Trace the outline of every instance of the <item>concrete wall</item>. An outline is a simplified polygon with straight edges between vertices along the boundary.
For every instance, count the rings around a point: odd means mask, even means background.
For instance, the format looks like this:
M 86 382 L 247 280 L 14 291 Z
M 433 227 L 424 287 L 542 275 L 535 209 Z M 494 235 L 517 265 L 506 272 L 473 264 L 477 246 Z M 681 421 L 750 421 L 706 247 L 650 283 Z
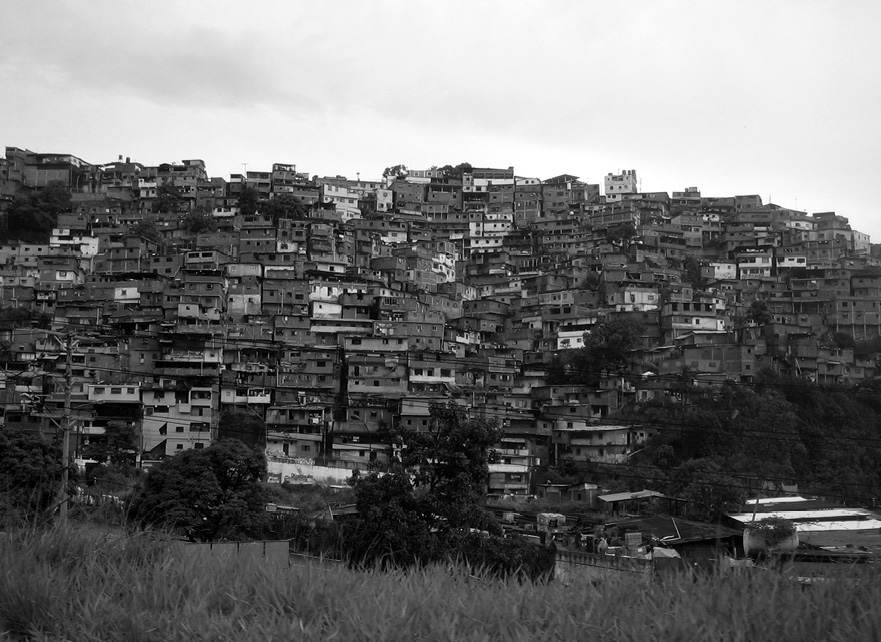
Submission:
M 554 577 L 564 581 L 579 578 L 585 578 L 591 580 L 600 580 L 618 576 L 622 573 L 641 579 L 648 583 L 652 580 L 653 568 L 652 561 L 648 560 L 620 557 L 610 555 L 579 552 L 558 549 L 556 555 Z
M 277 461 L 269 461 L 267 471 L 271 482 L 282 483 L 287 480 L 300 483 L 311 480 L 317 482 L 329 482 L 335 484 L 345 484 L 351 477 L 353 469 L 319 466 L 306 460 L 281 462 Z

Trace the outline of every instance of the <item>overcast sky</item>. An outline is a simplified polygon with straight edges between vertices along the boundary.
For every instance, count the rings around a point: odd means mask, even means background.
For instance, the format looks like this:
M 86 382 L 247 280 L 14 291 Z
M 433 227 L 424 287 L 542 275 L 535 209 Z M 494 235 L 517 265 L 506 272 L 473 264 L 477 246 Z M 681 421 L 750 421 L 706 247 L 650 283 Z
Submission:
M 566 172 L 597 183 L 606 173 L 635 168 L 645 191 L 678 191 L 696 185 L 706 197 L 756 193 L 776 203 L 813 212 L 834 210 L 881 243 L 881 222 L 873 189 L 881 171 L 881 36 L 881 1 L 710 2 L 620 1 L 444 1 L 211 2 L 23 1 L 0 1 L 0 144 L 76 155 L 92 163 L 107 163 L 122 155 L 148 165 L 200 157 L 214 176 L 270 168 L 273 162 L 292 163 L 310 174 L 378 178 L 386 166 L 403 163 L 414 169 L 466 161 L 479 166 L 514 166 L 519 175 L 545 178 Z

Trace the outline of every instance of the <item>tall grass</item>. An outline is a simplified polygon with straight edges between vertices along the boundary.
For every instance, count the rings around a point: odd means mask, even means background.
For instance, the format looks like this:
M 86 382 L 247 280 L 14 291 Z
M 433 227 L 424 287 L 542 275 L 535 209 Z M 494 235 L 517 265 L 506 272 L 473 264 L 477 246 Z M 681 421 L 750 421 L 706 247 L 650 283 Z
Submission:
M 185 553 L 180 546 L 134 537 L 67 530 L 11 533 L 0 537 L 0 628 L 8 639 L 156 641 L 229 640 L 243 641 L 304 640 L 589 640 L 710 640 L 716 641 L 851 640 L 881 640 L 881 613 L 875 607 L 881 597 L 881 582 L 868 575 L 857 585 L 828 582 L 805 589 L 775 573 L 670 579 L 646 586 L 624 577 L 594 585 L 586 581 L 540 584 L 489 581 L 446 569 L 394 574 L 353 572 L 342 567 L 311 564 L 280 566 L 242 557 L 223 564 Z

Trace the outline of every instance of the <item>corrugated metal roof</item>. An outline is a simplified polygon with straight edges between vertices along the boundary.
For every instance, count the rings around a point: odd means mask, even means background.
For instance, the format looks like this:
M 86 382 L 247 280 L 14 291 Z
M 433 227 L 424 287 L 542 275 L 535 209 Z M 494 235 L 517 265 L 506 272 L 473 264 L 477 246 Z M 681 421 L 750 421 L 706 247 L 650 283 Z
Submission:
M 853 508 L 830 504 L 826 502 L 798 497 L 779 497 L 777 498 L 765 498 L 758 501 L 752 500 L 751 505 L 742 507 L 743 512 L 729 513 L 728 517 L 747 528 L 751 522 L 770 517 L 777 517 L 790 520 L 798 530 L 800 543 L 830 549 L 867 549 L 877 551 L 881 550 L 881 516 L 866 508 Z M 758 509 L 756 513 L 752 512 L 754 508 Z
M 598 499 L 605 502 L 614 502 L 632 500 L 646 498 L 659 498 L 670 499 L 665 495 L 656 491 L 648 490 L 641 491 L 616 493 L 603 495 L 599 495 Z
M 611 522 L 606 525 L 618 526 L 626 528 L 632 528 L 665 540 L 669 545 L 674 546 L 678 544 L 727 538 L 740 538 L 743 531 L 718 524 L 713 524 L 666 516 L 654 516 L 616 522 Z
M 802 526 L 810 527 L 814 530 L 831 530 L 827 527 L 814 525 L 837 524 L 850 524 L 847 528 L 852 530 L 874 528 L 881 528 L 881 522 L 875 514 L 865 509 L 835 508 L 837 509 L 806 510 L 802 511 L 794 510 L 781 510 L 762 512 L 755 515 L 755 521 L 770 517 L 777 517 L 793 521 L 801 530 Z M 753 521 L 753 513 L 732 513 L 727 516 L 746 525 Z

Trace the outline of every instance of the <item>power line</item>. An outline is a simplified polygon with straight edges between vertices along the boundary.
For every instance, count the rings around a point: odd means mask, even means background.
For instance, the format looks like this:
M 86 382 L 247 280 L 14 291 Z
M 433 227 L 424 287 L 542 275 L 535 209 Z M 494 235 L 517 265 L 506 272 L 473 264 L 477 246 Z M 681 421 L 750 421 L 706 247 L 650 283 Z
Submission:
M 428 349 L 411 348 L 406 350 L 393 351 L 371 350 L 348 350 L 351 356 L 375 354 L 385 358 L 400 356 L 434 362 L 480 367 L 512 368 L 519 369 L 534 367 L 538 369 L 548 367 L 547 363 L 534 364 L 521 362 L 515 356 L 457 357 L 448 352 Z M 196 338 L 218 343 L 217 348 L 222 349 L 231 344 L 236 350 L 259 349 L 252 344 L 268 345 L 267 352 L 302 351 L 327 351 L 338 350 L 341 346 L 337 344 L 318 345 L 312 344 L 289 343 L 283 340 L 241 338 L 237 337 L 217 337 L 205 338 L 200 335 Z M 730 375 L 724 372 L 695 370 L 684 373 L 653 374 L 649 375 L 626 372 L 615 372 L 607 368 L 581 368 L 576 373 L 592 375 L 606 375 L 614 378 L 641 379 L 648 381 L 669 381 L 679 384 L 695 382 L 701 377 L 716 377 Z M 764 380 L 751 382 L 726 379 L 719 381 L 707 381 L 707 384 L 792 390 L 813 390 L 822 389 L 852 394 L 864 394 L 859 390 L 853 390 L 856 385 L 807 383 L 801 384 L 782 381 L 772 381 Z M 344 334 L 353 338 L 374 339 L 387 339 L 406 338 L 393 335 L 376 335 Z M 158 335 L 146 333 L 130 333 L 129 337 L 158 339 Z M 515 364 L 498 363 L 493 360 L 519 361 Z
M 766 429 L 751 427 L 710 426 L 645 417 L 616 417 L 594 418 L 577 415 L 562 415 L 553 411 L 545 414 L 549 420 L 564 420 L 568 418 L 593 422 L 613 423 L 635 426 L 639 425 L 677 430 L 684 433 L 688 428 L 699 429 L 713 428 L 734 436 L 741 435 L 769 435 L 779 440 L 813 438 L 821 438 L 828 441 L 858 442 L 864 444 L 881 443 L 881 438 L 833 434 L 819 435 L 807 435 L 796 430 Z M 99 386 L 123 386 L 136 384 L 140 386 L 145 383 L 143 379 L 151 376 L 155 379 L 169 379 L 193 384 L 194 380 L 214 378 L 217 374 L 209 373 L 174 375 L 154 372 L 152 375 L 144 371 L 83 365 L 83 369 L 142 378 L 138 382 L 100 382 L 88 385 Z M 265 383 L 253 386 L 274 392 L 292 390 L 304 391 L 303 385 L 286 386 Z M 434 402 L 418 399 L 419 393 L 408 393 L 417 399 L 407 399 L 406 395 L 400 399 L 410 407 L 428 407 Z M 516 409 L 499 409 L 504 413 L 515 414 L 541 413 L 541 409 L 531 409 L 518 412 Z M 320 394 L 323 389 L 327 395 L 336 394 L 332 385 L 314 388 L 316 394 Z M 367 398 L 374 396 L 369 393 L 355 393 L 349 392 L 350 399 Z M 92 404 L 111 403 L 127 403 L 124 401 L 98 400 L 87 402 Z M 564 403 L 550 408 L 564 408 L 573 406 Z M 255 404 L 269 408 L 277 404 Z M 451 397 L 438 398 L 438 402 L 445 401 Z M 236 387 L 247 384 L 231 383 Z M 497 394 L 504 394 L 504 390 L 498 390 Z M 160 385 L 156 383 L 157 388 L 162 389 Z M 484 390 L 484 394 L 493 392 Z M 235 401 L 231 405 L 238 405 Z
M 857 396 L 876 396 L 877 392 L 860 390 L 858 385 L 802 384 L 783 381 L 772 381 L 764 380 L 748 382 L 729 379 L 700 382 L 700 377 L 726 377 L 727 373 L 703 371 L 691 371 L 686 374 L 671 373 L 646 375 L 630 373 L 613 373 L 608 369 L 578 369 L 578 374 L 603 376 L 632 381 L 639 378 L 647 383 L 658 382 L 675 384 L 683 387 L 682 392 L 701 389 L 705 386 L 722 386 L 792 391 L 817 391 L 832 392 Z M 471 369 L 486 368 L 514 369 L 514 375 L 534 365 L 521 362 L 513 364 L 493 363 L 494 359 L 510 361 L 518 361 L 513 357 L 489 355 L 485 358 L 473 357 L 454 357 L 442 352 L 429 350 L 410 349 L 405 351 L 384 351 L 379 350 L 349 351 L 347 356 L 387 359 L 400 357 L 421 362 L 470 367 Z M 338 351 L 340 345 L 319 346 L 315 345 L 289 344 L 282 341 L 227 337 L 203 339 L 220 344 L 201 348 L 223 350 L 229 345 L 241 344 L 236 350 L 255 348 L 253 344 L 268 344 L 267 352 L 297 351 L 301 352 Z M 157 335 L 132 333 L 128 337 L 158 339 Z M 209 365 L 224 363 L 187 361 L 181 363 Z M 548 364 L 534 364 L 536 369 L 546 369 Z M 367 339 L 394 338 L 390 336 L 371 336 Z M 130 372 L 145 375 L 149 373 L 133 370 Z M 100 369 L 82 364 L 85 369 Z M 172 377 L 154 372 L 154 376 Z M 561 384 L 555 387 L 584 384 Z M 180 375 L 184 377 L 195 375 Z

